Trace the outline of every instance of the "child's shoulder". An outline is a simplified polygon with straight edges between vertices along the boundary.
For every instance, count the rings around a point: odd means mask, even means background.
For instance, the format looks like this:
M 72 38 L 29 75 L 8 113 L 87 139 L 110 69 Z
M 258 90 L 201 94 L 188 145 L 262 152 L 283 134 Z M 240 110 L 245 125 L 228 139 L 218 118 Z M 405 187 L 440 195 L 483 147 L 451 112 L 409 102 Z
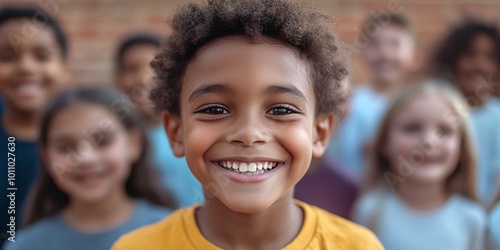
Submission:
M 486 211 L 480 204 L 461 195 L 455 194 L 450 198 L 451 206 L 452 210 L 447 211 L 453 211 L 449 216 L 450 219 L 455 220 L 458 218 L 465 224 L 464 226 L 472 230 L 484 228 L 487 224 L 488 218 Z
M 497 203 L 493 206 L 491 210 L 490 215 L 493 218 L 494 217 L 498 218 L 499 222 L 500 220 L 500 202 L 498 203 Z
M 377 188 L 362 195 L 357 201 L 355 206 L 356 210 L 367 211 L 371 211 L 377 207 L 379 207 L 384 201 L 385 198 L 391 195 L 389 191 L 382 188 Z
M 472 217 L 481 218 L 486 217 L 486 211 L 481 204 L 478 203 L 468 198 L 458 194 L 454 195 L 453 194 L 452 198 L 455 202 L 455 206 L 457 206 L 457 210 L 461 211 L 466 215 L 468 215 Z
M 309 226 L 315 231 L 309 247 L 316 249 L 328 249 L 332 248 L 345 249 L 384 249 L 373 233 L 364 227 L 328 212 L 320 208 L 300 202 L 297 203 L 304 209 L 305 219 L 304 225 L 301 232 L 307 231 Z M 305 235 L 303 234 L 299 235 L 298 237 Z
M 15 242 L 10 241 L 6 243 L 5 249 L 9 250 L 26 249 L 50 249 L 55 241 L 57 241 L 57 235 L 64 231 L 59 215 L 54 216 L 40 220 L 29 226 L 17 232 L 14 238 Z
M 196 206 L 183 209 L 179 209 L 170 214 L 167 218 L 152 224 L 142 227 L 124 235 L 116 241 L 112 248 L 113 250 L 136 249 L 160 249 L 162 246 L 171 245 L 169 241 L 173 239 L 176 243 L 181 244 L 185 240 L 184 229 L 183 230 L 185 217 L 189 214 L 194 213 Z

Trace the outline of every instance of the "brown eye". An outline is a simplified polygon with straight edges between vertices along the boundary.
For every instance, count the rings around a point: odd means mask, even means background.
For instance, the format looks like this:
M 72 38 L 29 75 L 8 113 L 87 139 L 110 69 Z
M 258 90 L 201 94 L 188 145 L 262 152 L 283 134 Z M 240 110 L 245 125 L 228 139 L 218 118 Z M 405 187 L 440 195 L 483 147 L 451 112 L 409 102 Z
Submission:
M 47 51 L 38 51 L 35 56 L 37 61 L 42 62 L 48 61 L 50 58 L 50 53 Z
M 1 51 L 0 54 L 0 61 L 5 62 L 9 62 L 14 60 L 16 56 L 15 52 L 10 50 L 6 50 L 8 51 Z
M 214 106 L 210 106 L 199 109 L 196 113 L 200 113 L 204 114 L 215 115 L 229 114 L 229 111 L 225 108 L 223 106 L 217 105 L 212 105 Z
M 442 137 L 447 136 L 451 134 L 453 132 L 451 128 L 447 127 L 443 127 L 439 128 L 437 132 L 439 137 Z
M 288 105 L 283 105 L 279 106 L 276 106 L 267 111 L 267 114 L 274 115 L 285 115 L 289 114 L 298 113 L 298 110 Z
M 421 132 L 422 128 L 423 129 L 421 125 L 419 124 L 408 124 L 404 126 L 403 127 L 403 131 L 407 133 L 414 134 Z

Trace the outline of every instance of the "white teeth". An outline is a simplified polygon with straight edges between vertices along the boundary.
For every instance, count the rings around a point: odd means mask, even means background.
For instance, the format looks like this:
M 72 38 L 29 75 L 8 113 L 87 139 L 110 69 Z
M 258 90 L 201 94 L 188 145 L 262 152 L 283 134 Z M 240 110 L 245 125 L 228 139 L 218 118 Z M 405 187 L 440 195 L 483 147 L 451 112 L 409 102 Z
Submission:
M 246 163 L 241 163 L 239 169 L 240 172 L 247 172 L 248 170 L 248 164 Z
M 254 163 L 250 163 L 248 166 L 248 171 L 253 172 L 255 172 L 257 169 L 257 165 Z
M 264 173 L 276 167 L 279 164 L 276 162 L 252 162 L 250 163 L 240 162 L 222 161 L 218 163 L 220 164 L 220 166 L 224 168 L 231 169 L 235 172 L 250 175 L 256 175 Z

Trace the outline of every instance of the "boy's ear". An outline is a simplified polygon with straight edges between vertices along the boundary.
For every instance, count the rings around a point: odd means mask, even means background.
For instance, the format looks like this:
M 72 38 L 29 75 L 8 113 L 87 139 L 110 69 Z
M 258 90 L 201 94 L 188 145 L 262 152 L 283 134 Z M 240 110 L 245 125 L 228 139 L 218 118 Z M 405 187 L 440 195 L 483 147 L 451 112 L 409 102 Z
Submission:
M 175 156 L 180 157 L 184 156 L 185 153 L 184 150 L 183 132 L 181 120 L 179 115 L 176 115 L 169 112 L 163 112 L 163 124 L 170 143 L 170 145 Z
M 335 117 L 333 113 L 323 115 L 318 115 L 315 122 L 314 129 L 313 154 L 313 158 L 318 158 L 322 156 L 326 149 L 334 128 L 334 119 Z

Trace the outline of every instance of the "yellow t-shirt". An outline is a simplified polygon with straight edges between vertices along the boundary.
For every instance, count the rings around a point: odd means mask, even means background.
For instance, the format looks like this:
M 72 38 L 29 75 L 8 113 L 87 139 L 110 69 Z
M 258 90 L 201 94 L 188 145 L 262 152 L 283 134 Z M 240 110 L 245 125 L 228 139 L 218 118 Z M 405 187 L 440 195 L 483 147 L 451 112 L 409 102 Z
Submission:
M 303 226 L 296 238 L 283 249 L 286 250 L 310 249 L 347 250 L 379 250 L 383 248 L 373 233 L 366 229 L 342 218 L 329 213 L 321 209 L 299 201 L 294 201 L 304 210 L 304 219 Z M 202 235 L 195 221 L 195 213 L 197 206 L 178 210 L 162 221 L 136 230 L 121 237 L 113 246 L 112 250 L 136 250 L 183 249 L 217 250 L 221 249 L 210 242 Z

